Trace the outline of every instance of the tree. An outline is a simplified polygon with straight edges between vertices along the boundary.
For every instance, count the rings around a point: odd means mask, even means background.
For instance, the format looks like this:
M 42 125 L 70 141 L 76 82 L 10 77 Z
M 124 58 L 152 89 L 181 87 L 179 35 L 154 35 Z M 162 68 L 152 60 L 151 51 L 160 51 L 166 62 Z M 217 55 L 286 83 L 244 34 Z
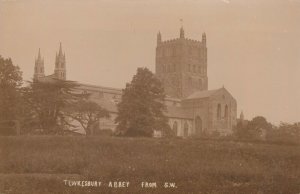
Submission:
M 243 139 L 260 139 L 263 131 L 267 131 L 272 129 L 273 126 L 265 118 L 261 116 L 256 116 L 258 117 L 255 117 L 245 125 L 242 124 L 244 123 L 238 123 L 234 132 L 237 137 Z
M 279 126 L 274 128 L 273 130 L 269 130 L 267 134 L 267 140 L 272 141 L 284 143 L 294 143 L 298 144 L 300 143 L 299 138 L 300 140 L 300 123 L 295 123 L 291 124 L 289 123 L 281 122 Z
M 24 91 L 23 95 L 29 111 L 33 114 L 31 122 L 35 123 L 36 127 L 42 130 L 41 132 L 44 134 L 54 134 L 63 133 L 64 129 L 71 125 L 68 121 L 66 110 L 74 103 L 80 100 L 84 96 L 81 94 L 75 94 L 74 89 L 79 85 L 76 83 L 71 81 L 57 80 L 53 79 L 48 81 L 41 81 L 35 80 L 31 82 L 29 86 L 22 91 Z
M 265 129 L 267 130 L 272 128 L 272 124 L 271 124 L 268 122 L 267 122 L 266 118 L 265 118 L 261 116 L 256 116 L 258 117 L 255 117 L 250 121 L 248 125 L 249 127 L 249 129 L 254 130 Z
M 97 103 L 83 99 L 75 103 L 74 104 L 70 110 L 70 112 L 69 116 L 73 119 L 79 122 L 84 129 L 86 133 L 86 135 L 92 135 L 96 124 L 99 122 L 99 119 L 104 117 L 108 118 L 109 114 L 107 110 L 98 105 Z
M 5 59 L 0 56 L 0 110 L 0 120 L 9 120 L 18 119 L 19 112 L 18 111 L 18 106 L 21 104 L 19 103 L 20 97 L 20 91 L 19 91 L 22 84 L 22 73 L 19 68 L 18 66 L 13 65 L 12 61 L 9 57 L 9 59 Z
M 124 88 L 121 102 L 117 105 L 118 111 L 118 115 L 115 121 L 118 125 L 117 128 L 118 131 L 125 135 L 132 136 L 152 136 L 155 129 L 163 132 L 169 128 L 167 123 L 167 119 L 164 114 L 166 108 L 164 104 L 164 100 L 165 96 L 163 87 L 160 81 L 155 77 L 153 73 L 146 68 L 137 68 L 137 74 L 133 78 L 131 82 L 126 84 L 125 90 Z

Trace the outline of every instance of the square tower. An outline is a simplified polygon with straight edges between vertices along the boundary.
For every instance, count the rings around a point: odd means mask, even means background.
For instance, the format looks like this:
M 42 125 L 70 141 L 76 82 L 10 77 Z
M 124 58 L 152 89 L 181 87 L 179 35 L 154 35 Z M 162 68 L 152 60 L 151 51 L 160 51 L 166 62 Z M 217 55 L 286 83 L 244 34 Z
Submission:
M 179 98 L 184 98 L 188 96 L 197 91 L 206 90 L 208 89 L 207 64 L 207 57 L 206 36 L 204 32 L 202 35 L 202 41 L 188 39 L 184 37 L 184 31 L 182 27 L 180 30 L 180 38 L 173 39 L 165 41 L 162 41 L 160 31 L 157 36 L 156 59 L 156 68 L 155 72 L 158 77 L 162 82 L 164 86 L 165 92 L 168 96 Z

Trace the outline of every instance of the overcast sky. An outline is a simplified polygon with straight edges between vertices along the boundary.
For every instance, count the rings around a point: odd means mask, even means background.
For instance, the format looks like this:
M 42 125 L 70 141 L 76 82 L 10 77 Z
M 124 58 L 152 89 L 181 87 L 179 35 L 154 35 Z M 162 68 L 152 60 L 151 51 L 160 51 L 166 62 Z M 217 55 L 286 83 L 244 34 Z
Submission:
M 180 19 L 182 18 L 186 37 L 199 40 L 203 32 L 207 33 L 209 89 L 215 89 L 225 86 L 238 101 L 238 115 L 242 109 L 246 118 L 250 119 L 255 116 L 260 115 L 264 116 L 272 123 L 300 121 L 300 0 L 263 0 L 259 1 L 225 0 L 42 0 L 0 0 L 0 55 L 6 58 L 11 57 L 14 63 L 20 66 L 25 80 L 33 78 L 34 61 L 40 47 L 45 61 L 46 74 L 52 74 L 54 69 L 55 54 L 58 50 L 60 41 L 66 54 L 67 68 L 67 78 L 81 82 L 104 86 L 123 88 L 135 73 L 137 67 L 144 66 L 154 71 L 155 61 L 156 34 L 160 29 L 163 40 L 179 37 Z

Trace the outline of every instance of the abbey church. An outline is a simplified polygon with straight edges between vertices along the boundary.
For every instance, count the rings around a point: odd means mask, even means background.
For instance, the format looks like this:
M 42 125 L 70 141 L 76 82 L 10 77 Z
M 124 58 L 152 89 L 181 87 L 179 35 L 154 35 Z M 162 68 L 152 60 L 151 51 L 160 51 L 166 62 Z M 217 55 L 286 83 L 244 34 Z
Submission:
M 207 66 L 208 68 L 207 57 L 206 34 L 203 32 L 201 41 L 189 39 L 185 37 L 184 28 L 180 28 L 179 38 L 168 40 L 163 40 L 160 31 L 157 35 L 155 74 L 163 83 L 166 95 L 165 102 L 167 109 L 165 113 L 168 118 L 169 125 L 174 131 L 177 136 L 183 137 L 200 135 L 204 133 L 212 133 L 217 132 L 223 135 L 230 134 L 237 121 L 237 103 L 233 96 L 223 87 L 218 89 L 208 90 L 208 85 Z M 115 131 L 116 127 L 114 120 L 118 113 L 117 108 L 117 103 L 121 101 L 122 89 L 84 84 L 79 85 L 78 92 L 90 93 L 90 99 L 109 111 L 110 115 L 109 119 L 101 119 L 99 123 L 98 130 L 110 130 Z M 60 47 L 56 56 L 54 74 L 45 77 L 44 68 L 44 61 L 39 50 L 38 56 L 35 61 L 34 75 L 34 79 L 42 80 L 59 79 L 66 80 L 66 57 L 62 50 L 62 46 L 60 43 Z M 78 126 L 78 131 L 83 132 L 83 130 Z

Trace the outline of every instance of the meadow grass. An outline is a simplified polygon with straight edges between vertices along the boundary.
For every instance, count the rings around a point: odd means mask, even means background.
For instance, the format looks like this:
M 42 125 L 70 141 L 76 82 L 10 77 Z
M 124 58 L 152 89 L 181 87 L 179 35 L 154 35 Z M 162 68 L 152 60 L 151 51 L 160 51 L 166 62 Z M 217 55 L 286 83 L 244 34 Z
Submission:
M 164 139 L 142 138 L 94 137 L 49 136 L 21 136 L 17 137 L 0 137 L 0 193 L 109 193 L 247 193 L 300 193 L 300 145 L 290 145 L 253 142 L 224 141 L 193 139 Z M 130 181 L 130 188 L 110 188 L 106 185 L 94 188 L 88 187 L 69 187 L 64 184 L 64 179 L 71 180 L 96 180 L 106 184 L 110 181 Z M 157 182 L 158 188 L 141 188 L 141 182 Z M 164 182 L 174 182 L 177 188 L 163 188 Z

